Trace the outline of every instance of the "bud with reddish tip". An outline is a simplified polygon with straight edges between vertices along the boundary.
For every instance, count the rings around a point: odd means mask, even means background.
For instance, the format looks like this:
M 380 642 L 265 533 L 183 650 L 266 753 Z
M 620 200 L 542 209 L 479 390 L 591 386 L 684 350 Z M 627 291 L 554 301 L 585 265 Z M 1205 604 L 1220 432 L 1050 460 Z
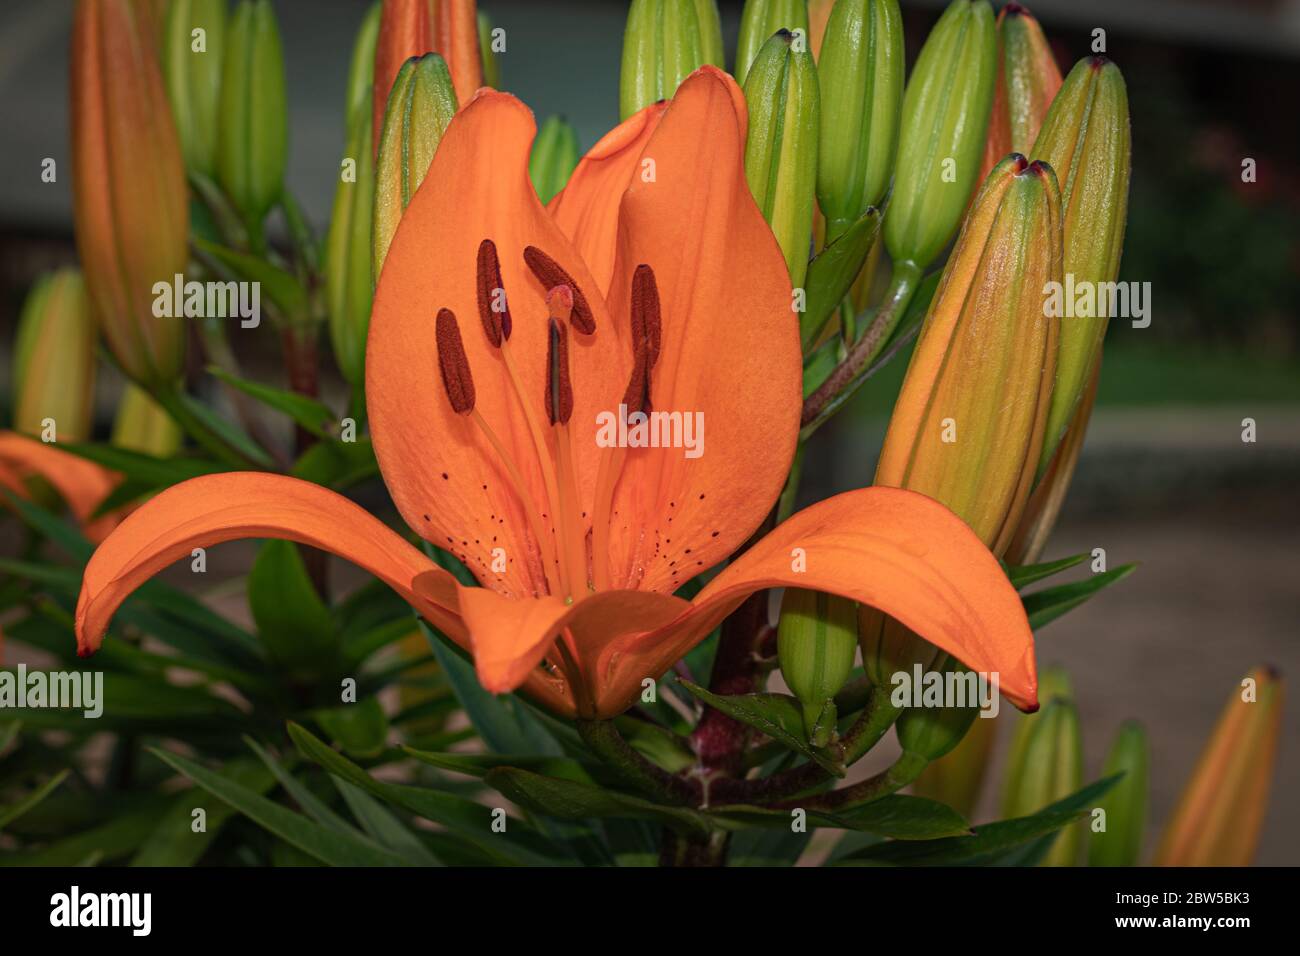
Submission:
M 737 83 L 743 87 L 751 67 L 764 44 L 778 31 L 785 30 L 793 34 L 799 52 L 811 52 L 809 37 L 809 20 L 806 0 L 746 0 L 741 17 L 734 72 Z
M 1159 866 L 1247 866 L 1253 861 L 1259 841 L 1270 791 L 1281 726 L 1284 692 L 1280 676 L 1273 668 L 1261 667 L 1253 670 L 1232 693 L 1167 825 L 1152 863 Z
M 13 365 L 14 429 L 34 437 L 64 442 L 80 442 L 90 437 L 95 373 L 95 329 L 83 280 L 74 269 L 63 269 L 39 278 L 24 304 L 17 327 Z
M 183 272 L 188 260 L 189 207 L 183 159 L 158 60 L 155 25 L 127 0 L 81 0 L 75 12 L 71 61 L 71 98 L 73 183 L 76 237 L 84 278 L 96 319 L 111 351 L 129 377 L 149 387 L 170 383 L 180 374 L 187 332 L 182 319 L 154 315 L 154 285 Z
M 1040 467 L 1046 468 L 1074 413 L 1098 361 L 1112 303 L 1103 293 L 1118 276 L 1126 223 L 1130 167 L 1130 120 L 1125 83 L 1117 66 L 1102 57 L 1082 59 L 1069 74 L 1053 102 L 1033 148 L 1034 157 L 1048 162 L 1056 170 L 1061 189 L 1064 237 L 1064 276 L 1068 280 L 1058 292 L 1045 292 L 1045 309 L 1063 315 L 1058 381 L 1049 418 Z M 1075 300 L 1067 312 L 1063 298 L 1075 289 Z

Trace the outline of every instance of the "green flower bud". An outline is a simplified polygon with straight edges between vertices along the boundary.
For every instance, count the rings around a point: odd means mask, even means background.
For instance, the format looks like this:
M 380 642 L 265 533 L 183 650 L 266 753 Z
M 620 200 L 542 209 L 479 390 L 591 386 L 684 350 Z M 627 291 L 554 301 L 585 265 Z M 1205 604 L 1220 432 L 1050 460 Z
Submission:
M 923 757 L 928 761 L 937 760 L 954 749 L 966 735 L 979 712 L 977 707 L 944 706 L 940 707 L 910 707 L 903 711 L 896 724 L 896 731 L 899 742 L 905 752 Z
M 501 79 L 499 58 L 492 48 L 492 37 L 493 23 L 489 15 L 484 11 L 479 10 L 477 14 L 477 23 L 479 39 L 480 55 L 483 67 L 483 85 L 499 90 Z
M 806 44 L 798 51 L 791 33 L 782 29 L 766 42 L 752 65 L 744 89 L 748 110 L 748 134 L 745 152 L 745 170 L 750 191 L 774 233 L 785 256 L 793 288 L 802 288 L 808 267 L 815 203 L 820 97 L 815 64 Z
M 1106 761 L 1102 776 L 1108 777 L 1121 772 L 1125 775 L 1099 800 L 1099 805 L 1105 812 L 1105 831 L 1089 833 L 1088 860 L 1089 866 L 1136 866 L 1141 850 L 1147 809 L 1149 748 L 1145 732 L 1140 724 L 1129 720 L 1120 728 Z
M 363 107 L 369 110 L 374 82 L 374 62 L 383 3 L 376 0 L 368 10 L 354 41 L 348 76 L 344 118 L 349 131 L 356 111 Z
M 162 458 L 171 456 L 180 448 L 183 435 L 174 418 L 144 390 L 128 382 L 119 402 L 111 435 L 111 443 L 117 447 Z
M 372 144 L 372 118 L 368 92 L 350 113 L 350 125 L 336 193 L 326 247 L 325 274 L 330 336 L 336 362 L 345 379 L 355 387 L 362 387 L 364 379 L 364 351 L 373 292 L 371 249 L 375 180 Z
M 227 0 L 174 0 L 167 9 L 162 50 L 163 75 L 187 170 L 209 177 L 213 176 L 217 165 L 217 137 Z
M 1003 815 L 1007 817 L 1011 794 L 1011 782 L 1019 779 L 1024 765 L 1026 749 L 1035 724 L 1041 715 L 1041 710 L 1035 714 L 1021 714 L 1016 721 L 1005 769 L 1002 796 Z M 1038 699 L 1045 704 L 1056 698 L 1073 699 L 1073 687 L 1067 672 L 1062 668 L 1053 666 L 1041 669 L 1039 673 Z
M 1030 815 L 1078 790 L 1082 784 L 1083 770 L 1081 733 L 1076 708 L 1071 700 L 1056 697 L 1036 716 L 1029 732 L 1018 778 L 1008 781 L 1008 795 L 1004 811 L 1007 817 L 1012 818 Z M 1057 866 L 1073 865 L 1078 861 L 1082 832 L 1081 824 L 1073 824 L 1060 830 L 1042 865 Z
M 449 70 L 441 55 L 430 53 L 407 61 L 400 69 L 388 99 L 378 151 L 374 192 L 372 259 L 372 279 L 377 282 L 390 244 L 403 212 L 423 181 L 446 127 L 456 112 L 458 105 Z
M 894 263 L 906 262 L 922 269 L 933 261 L 955 234 L 979 173 L 995 85 L 997 55 L 995 21 L 988 0 L 954 0 L 938 21 L 922 47 L 904 95 L 898 156 L 891 201 L 884 222 L 885 245 Z
M 975 811 L 997 736 L 998 720 L 992 717 L 972 719 L 966 735 L 951 751 L 928 765 L 912 784 L 912 794 L 945 803 L 968 819 Z
M 28 296 L 18 320 L 13 361 L 14 429 L 29 436 L 64 442 L 82 441 L 90 437 L 95 373 L 96 331 L 83 278 L 75 269 L 63 269 L 40 277 Z
M 1058 378 L 1052 401 L 1040 467 L 1046 468 L 1087 386 L 1100 353 L 1108 316 L 1102 313 L 1099 283 L 1113 283 L 1118 275 L 1126 222 L 1130 166 L 1130 127 L 1126 88 L 1120 69 L 1103 57 L 1085 58 L 1073 68 L 1052 103 L 1033 148 L 1033 156 L 1047 161 L 1056 171 L 1062 194 L 1065 290 L 1078 289 L 1072 315 L 1062 318 Z M 1078 295 L 1091 293 L 1091 308 Z
M 857 635 L 855 602 L 821 592 L 787 587 L 784 593 L 778 630 L 778 657 L 782 674 L 788 686 L 803 706 L 805 728 L 809 739 L 815 746 L 825 746 L 832 740 L 836 727 L 837 715 L 833 697 L 844 685 L 852 669 L 857 645 Z
M 278 27 L 269 0 L 243 0 L 235 11 L 227 36 L 223 64 L 217 168 L 219 182 L 254 233 L 259 237 L 263 218 L 281 195 L 287 150 L 287 111 L 283 57 Z
M 576 130 L 561 116 L 550 116 L 541 125 L 530 154 L 529 169 L 530 178 L 542 203 L 546 204 L 563 189 L 580 159 Z
M 809 38 L 809 22 L 806 0 L 747 0 L 742 11 L 734 74 L 738 84 L 744 87 L 750 69 L 763 45 L 778 31 L 785 30 L 795 34 L 793 42 L 799 52 L 810 52 Z
M 721 64 L 721 37 L 716 4 L 711 0 L 632 0 L 625 29 L 620 82 L 620 118 L 626 119 L 647 105 L 672 97 L 680 83 L 695 70 L 706 63 Z
M 824 34 L 818 66 L 821 97 L 821 122 L 817 182 L 818 201 L 827 221 L 828 246 L 870 207 L 879 205 L 889 186 L 895 163 L 904 84 L 904 53 L 902 21 L 896 0 L 842 0 L 833 7 Z

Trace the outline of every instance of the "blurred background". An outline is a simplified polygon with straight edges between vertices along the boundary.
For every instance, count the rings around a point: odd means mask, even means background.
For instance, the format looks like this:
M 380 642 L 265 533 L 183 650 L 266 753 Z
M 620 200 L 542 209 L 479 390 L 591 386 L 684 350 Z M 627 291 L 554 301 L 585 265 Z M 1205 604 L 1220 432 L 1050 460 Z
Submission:
M 1133 177 L 1121 280 L 1151 283 L 1151 325 L 1139 330 L 1118 319 L 1108 333 L 1097 408 L 1061 523 L 1044 559 L 1104 547 L 1110 566 L 1139 560 L 1138 572 L 1040 633 L 1039 664 L 1063 664 L 1072 675 L 1084 729 L 1088 773 L 1095 778 L 1119 722 L 1134 717 L 1146 724 L 1152 740 L 1152 832 L 1168 815 L 1227 696 L 1253 664 L 1272 663 L 1292 682 L 1300 668 L 1300 520 L 1300 124 L 1300 0 L 1039 0 L 1029 5 L 1053 41 L 1063 71 L 1091 51 L 1096 28 L 1127 78 L 1133 121 Z M 39 272 L 73 262 L 67 103 L 71 0 L 12 0 L 0 6 L 0 402 L 8 402 L 13 329 L 22 300 Z M 506 33 L 502 86 L 521 94 L 540 117 L 560 112 L 576 126 L 584 149 L 617 121 L 619 59 L 626 4 L 617 0 L 486 0 L 480 5 Z M 343 144 L 342 112 L 347 61 L 366 0 L 277 0 L 288 73 L 291 124 L 288 182 L 319 232 L 326 227 Z M 803 495 L 809 500 L 868 483 L 906 360 L 904 355 L 864 387 L 850 407 L 816 437 L 805 465 Z M 1294 697 L 1288 704 L 1274 793 L 1257 863 L 1300 863 L 1300 722 Z M 273 333 L 265 326 L 240 336 L 237 346 L 250 377 L 275 383 Z M 910 61 L 943 4 L 940 0 L 903 0 Z M 104 434 L 122 382 L 101 373 L 98 400 Z M 725 42 L 733 50 L 741 3 L 720 0 Z M 247 556 L 227 545 L 231 576 L 248 567 Z M 41 164 L 48 156 L 58 163 L 58 181 L 41 183 Z M 1241 441 L 1244 418 L 1257 422 L 1256 442 Z M 1245 159 L 1255 160 L 1256 182 L 1241 181 Z

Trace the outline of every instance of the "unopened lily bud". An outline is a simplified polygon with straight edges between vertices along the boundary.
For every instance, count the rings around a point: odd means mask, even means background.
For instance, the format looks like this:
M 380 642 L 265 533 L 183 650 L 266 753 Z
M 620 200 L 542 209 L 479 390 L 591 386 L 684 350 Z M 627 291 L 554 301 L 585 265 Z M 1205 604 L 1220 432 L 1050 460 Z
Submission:
M 161 458 L 172 456 L 181 446 L 182 434 L 173 417 L 156 402 L 142 389 L 128 383 L 119 402 L 111 435 L 111 443 L 117 447 Z
M 632 0 L 625 27 L 620 80 L 620 115 L 624 120 L 646 106 L 672 97 L 680 82 L 705 63 L 721 64 L 721 35 L 715 3 L 696 0 Z
M 467 103 L 483 81 L 483 66 L 481 62 L 479 24 L 475 0 L 384 0 L 374 64 L 373 114 L 372 134 L 376 145 L 380 142 L 384 115 L 390 93 L 404 64 L 412 58 L 435 52 L 441 56 L 451 76 L 458 103 Z
M 534 141 L 530 156 L 529 169 L 530 178 L 541 202 L 546 204 L 563 189 L 580 159 L 576 130 L 563 118 L 558 116 L 550 116 L 542 124 Z
M 254 234 L 260 236 L 262 220 L 281 195 L 287 154 L 287 107 L 282 47 L 275 16 L 269 0 L 242 0 L 234 13 L 228 31 L 223 65 L 217 169 L 219 182 Z
M 1105 763 L 1103 778 L 1121 773 L 1125 775 L 1099 800 L 1099 806 L 1104 812 L 1104 830 L 1091 825 L 1088 840 L 1088 862 L 1090 866 L 1132 866 L 1137 864 L 1141 852 L 1147 809 L 1149 749 L 1146 734 L 1140 724 L 1129 720 L 1121 727 Z
M 1033 720 L 1018 777 L 1008 781 L 1008 798 L 1003 812 L 1009 818 L 1028 816 L 1075 792 L 1083 783 L 1083 763 L 1081 733 L 1076 709 L 1072 701 L 1057 696 Z M 1078 823 L 1060 829 L 1042 865 L 1067 866 L 1077 863 L 1083 830 Z
M 1167 824 L 1152 863 L 1162 866 L 1246 866 L 1253 862 L 1268 802 L 1281 727 L 1284 688 L 1279 673 L 1268 666 L 1253 669 L 1232 693 Z
M 373 290 L 372 238 L 375 178 L 370 137 L 371 125 L 368 94 L 352 113 L 344 156 L 340 166 L 340 180 L 335 193 L 331 222 L 327 238 L 325 267 L 326 295 L 331 342 L 338 367 L 346 380 L 355 387 L 361 387 L 364 379 L 364 354 Z
M 778 657 L 783 678 L 803 707 L 805 729 L 809 739 L 815 746 L 825 746 L 832 740 L 836 727 L 837 713 L 833 697 L 844 685 L 852 669 L 857 648 L 856 602 L 826 593 L 788 587 L 784 593 L 778 630 Z
M 933 261 L 955 234 L 980 171 L 995 82 L 996 66 L 996 35 L 994 15 L 987 0 L 953 0 L 926 39 L 907 84 L 903 100 L 899 147 L 893 191 L 884 223 L 885 246 L 895 263 L 906 262 L 920 270 Z
M 186 335 L 184 320 L 154 313 L 155 283 L 171 283 L 188 262 L 189 203 L 182 154 L 161 73 L 152 21 L 127 0 L 81 0 L 75 12 L 71 61 L 72 177 L 77 247 L 87 289 L 99 327 L 113 355 L 129 377 L 145 385 L 159 385 L 173 381 L 181 371 Z
M 64 442 L 80 442 L 91 436 L 96 334 L 84 283 L 79 273 L 72 269 L 63 269 L 39 278 L 23 306 L 16 333 L 13 370 L 14 429 L 30 436 Z
M 930 763 L 912 784 L 912 794 L 941 802 L 968 818 L 975 811 L 997 736 L 998 720 L 990 716 L 972 720 L 967 733 L 951 751 Z
M 1043 710 L 1033 714 L 1020 714 L 1016 721 L 1005 767 L 1001 795 L 1003 817 L 1008 815 L 1008 807 L 1013 796 L 1011 784 L 1020 779 L 1028 744 L 1037 721 L 1041 718 Z M 1067 672 L 1062 667 L 1052 666 L 1040 670 L 1038 674 L 1038 699 L 1042 702 L 1048 702 L 1056 698 L 1073 700 L 1074 695 L 1072 683 Z
M 373 85 L 374 65 L 382 7 L 381 3 L 375 0 L 368 10 L 355 39 L 349 67 L 344 118 L 350 134 L 353 116 L 358 110 L 365 109 L 369 117 Z
M 751 68 L 744 89 L 748 112 L 748 133 L 745 151 L 745 171 L 750 191 L 776 237 L 785 256 L 793 288 L 802 288 L 809 261 L 816 187 L 820 95 L 816 69 L 810 51 L 795 49 L 792 33 L 782 30 L 770 38 L 760 51 Z
M 734 74 L 738 84 L 744 87 L 750 69 L 764 44 L 778 31 L 785 30 L 795 35 L 795 42 L 801 52 L 810 52 L 807 0 L 746 0 L 742 13 L 738 39 Z
M 162 62 L 165 80 L 187 169 L 211 178 L 216 170 L 218 119 L 227 0 L 174 0 L 167 9 L 162 50 Z
M 935 707 L 907 707 L 899 717 L 896 726 L 896 731 L 899 742 L 904 751 L 924 758 L 928 761 L 936 760 L 951 752 L 964 738 L 978 715 L 978 708 L 973 706 L 945 706 Z
M 896 156 L 904 83 L 903 27 L 897 0 L 839 0 L 830 14 L 818 63 L 822 114 L 818 160 L 817 193 L 819 205 L 827 220 L 827 243 L 833 241 L 871 206 L 879 206 L 889 186 Z
M 1030 153 L 1047 112 L 1062 82 L 1061 73 L 1040 24 L 1025 7 L 1011 2 L 1002 9 L 997 18 L 998 62 L 995 93 L 986 143 L 981 179 L 1009 152 Z
M 433 51 L 442 57 L 451 76 L 458 103 L 467 103 L 483 84 L 483 69 L 481 61 L 478 17 L 476 0 L 436 0 L 435 7 Z
M 493 48 L 493 23 L 489 15 L 483 11 L 478 11 L 478 26 L 480 53 L 483 75 L 482 85 L 496 89 L 500 87 L 501 78 L 499 58 Z
M 1130 165 L 1130 120 L 1125 83 L 1117 66 L 1100 56 L 1082 59 L 1069 74 L 1051 106 L 1033 148 L 1033 156 L 1049 163 L 1056 170 L 1061 189 L 1064 235 L 1064 286 L 1054 300 L 1045 289 L 1045 309 L 1070 317 L 1063 319 L 1058 376 L 1040 465 L 1045 468 L 1074 413 L 1100 355 L 1107 320 L 1115 305 L 1109 294 L 1102 296 L 1118 276 L 1126 223 Z M 1063 298 L 1073 292 L 1074 302 L 1067 312 Z
M 402 214 L 423 181 L 444 132 L 457 109 L 457 99 L 446 64 L 438 54 L 426 54 L 403 64 L 389 96 L 375 170 L 372 260 L 372 278 L 377 282 L 390 244 Z

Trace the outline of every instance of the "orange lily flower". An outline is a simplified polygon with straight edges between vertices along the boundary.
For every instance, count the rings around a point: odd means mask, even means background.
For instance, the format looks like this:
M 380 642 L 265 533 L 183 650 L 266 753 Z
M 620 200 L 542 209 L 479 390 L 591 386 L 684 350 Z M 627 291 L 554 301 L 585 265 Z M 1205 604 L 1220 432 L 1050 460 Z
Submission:
M 95 542 L 102 541 L 120 520 L 120 515 L 112 514 L 91 518 L 95 511 L 119 482 L 120 475 L 92 462 L 62 450 L 55 446 L 12 431 L 0 431 L 0 486 L 23 498 L 29 497 L 25 479 L 34 476 L 42 477 L 57 491 L 81 526 L 87 538 Z
M 908 490 L 872 488 L 842 494 L 798 513 L 745 551 L 688 602 L 672 592 L 737 551 L 761 524 L 781 491 L 796 446 L 801 402 L 801 351 L 784 257 L 748 191 L 742 163 L 746 115 L 740 91 L 727 74 L 706 65 L 684 81 L 671 103 L 651 105 L 612 131 L 581 162 L 567 188 L 544 208 L 526 172 L 535 125 L 530 111 L 513 96 L 483 89 L 450 122 L 425 180 L 401 220 L 378 284 L 367 346 L 366 389 L 374 444 L 382 475 L 405 522 L 423 538 L 452 552 L 475 574 L 481 587 L 465 587 L 379 520 L 330 490 L 284 476 L 234 473 L 201 477 L 175 486 L 143 505 L 100 547 L 87 566 L 77 613 L 79 650 L 94 652 L 115 609 L 138 584 L 191 549 L 239 537 L 283 537 L 343 555 L 386 581 L 428 621 L 472 654 L 481 684 L 494 693 L 518 689 L 562 715 L 617 715 L 757 589 L 791 586 L 827 591 L 880 608 L 975 669 L 999 672 L 1003 692 L 1021 708 L 1037 706 L 1032 639 L 1020 602 L 996 561 L 969 528 L 939 503 Z M 634 447 L 602 440 L 598 415 L 660 410 L 707 421 L 708 439 L 694 458 L 683 447 Z

